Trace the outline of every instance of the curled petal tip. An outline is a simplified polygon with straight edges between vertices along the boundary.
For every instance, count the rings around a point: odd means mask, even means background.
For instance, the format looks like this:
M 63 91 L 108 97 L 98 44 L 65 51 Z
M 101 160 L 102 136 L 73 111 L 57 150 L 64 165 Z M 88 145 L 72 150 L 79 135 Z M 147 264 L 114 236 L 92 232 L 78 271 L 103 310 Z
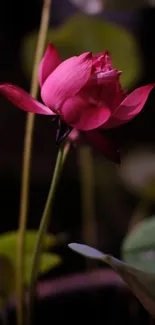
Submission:
M 84 61 L 85 60 L 93 58 L 92 57 L 92 52 L 85 52 L 81 54 L 78 56 L 79 59 Z

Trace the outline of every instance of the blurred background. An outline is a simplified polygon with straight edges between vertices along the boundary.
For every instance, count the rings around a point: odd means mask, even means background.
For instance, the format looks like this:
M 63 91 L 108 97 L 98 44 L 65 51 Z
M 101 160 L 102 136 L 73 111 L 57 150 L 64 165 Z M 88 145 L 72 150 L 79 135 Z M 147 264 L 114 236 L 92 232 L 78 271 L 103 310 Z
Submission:
M 59 236 L 59 241 L 52 251 L 61 256 L 62 262 L 59 266 L 45 273 L 40 280 L 39 295 L 40 299 L 37 305 L 36 322 L 40 324 L 47 318 L 47 322 L 57 321 L 58 325 L 63 320 L 74 323 L 75 313 L 77 321 L 84 321 L 105 322 L 111 324 L 117 321 L 128 324 L 147 323 L 149 316 L 137 300 L 130 294 L 126 288 L 113 272 L 97 263 L 88 266 L 85 259 L 70 251 L 66 245 L 70 242 L 87 242 L 83 231 L 84 223 L 83 218 L 81 180 L 81 149 L 77 147 L 72 149 L 67 160 L 56 197 L 52 220 L 50 226 L 50 232 Z M 154 32 L 155 26 L 155 14 L 154 1 L 88 0 L 52 0 L 50 27 L 47 40 L 54 43 L 64 59 L 68 57 L 86 51 L 97 53 L 105 49 L 110 51 L 115 66 L 122 71 L 122 87 L 130 91 L 139 86 L 155 82 L 155 66 L 154 62 L 155 52 Z M 121 144 L 121 165 L 117 166 L 92 149 L 94 178 L 93 187 L 94 195 L 95 225 L 95 245 L 98 249 L 122 259 L 122 247 L 124 239 L 130 230 L 145 219 L 152 217 L 155 211 L 155 152 L 154 148 L 155 138 L 154 126 L 155 114 L 155 93 L 153 90 L 142 113 L 131 122 L 117 129 L 105 133 L 111 139 L 118 139 Z M 14 83 L 29 91 L 34 53 L 41 14 L 42 0 L 17 1 L 0 2 L 0 82 L 9 82 Z M 11 103 L 0 97 L 1 114 L 0 119 L 0 213 L 1 217 L 0 228 L 1 234 L 17 229 L 19 210 L 23 144 L 26 118 L 26 114 L 14 107 Z M 33 147 L 28 228 L 33 230 L 38 228 L 48 191 L 56 158 L 57 150 L 55 143 L 55 127 L 50 119 L 45 116 L 37 116 L 35 124 Z M 82 272 L 89 271 L 90 267 L 95 269 L 92 284 L 82 277 Z M 153 255 L 148 268 L 153 268 L 155 264 Z M 155 240 L 152 240 L 148 249 L 154 250 Z M 10 315 L 10 323 L 15 322 L 13 310 Z M 84 290 L 85 280 L 87 284 Z

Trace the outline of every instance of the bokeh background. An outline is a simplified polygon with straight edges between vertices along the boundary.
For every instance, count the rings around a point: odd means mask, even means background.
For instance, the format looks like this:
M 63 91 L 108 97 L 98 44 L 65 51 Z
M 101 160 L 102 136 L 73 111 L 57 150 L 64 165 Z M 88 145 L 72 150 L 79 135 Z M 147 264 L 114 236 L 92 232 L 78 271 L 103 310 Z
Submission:
M 155 26 L 155 11 L 153 2 L 147 3 L 127 1 L 125 5 L 119 1 L 86 1 L 52 0 L 52 6 L 48 41 L 52 41 L 58 48 L 63 58 L 91 50 L 95 53 L 107 48 L 111 53 L 115 65 L 123 71 L 122 86 L 130 91 L 138 86 L 155 82 L 155 66 L 154 62 L 155 52 L 154 32 Z M 97 279 L 101 278 L 100 289 L 87 288 L 84 292 L 75 289 L 69 294 L 66 286 L 65 293 L 56 295 L 50 293 L 56 280 L 67 275 L 68 286 L 73 274 L 86 271 L 86 261 L 68 249 L 68 242 L 83 242 L 83 225 L 80 172 L 79 149 L 73 148 L 67 160 L 56 197 L 52 220 L 50 226 L 50 232 L 63 235 L 62 243 L 55 247 L 54 251 L 62 256 L 63 261 L 61 265 L 45 274 L 41 279 L 48 281 L 41 294 L 42 298 L 38 303 L 36 321 L 41 324 L 47 317 L 46 322 L 58 321 L 58 324 L 64 320 L 70 323 L 76 321 L 85 321 L 104 322 L 111 324 L 117 321 L 128 324 L 148 322 L 148 315 L 136 300 L 117 282 L 114 273 L 110 273 L 110 279 L 107 286 L 102 274 L 96 274 Z M 142 113 L 132 122 L 116 130 L 105 132 L 110 139 L 117 139 L 121 144 L 122 166 L 117 166 L 98 153 L 92 150 L 94 165 L 94 184 L 97 240 L 95 244 L 97 248 L 120 258 L 122 242 L 127 233 L 133 215 L 138 215 L 138 220 L 152 216 L 154 212 L 154 187 L 149 188 L 145 193 L 144 189 L 150 179 L 154 177 L 154 170 L 147 161 L 155 165 L 154 150 L 155 134 L 154 130 L 155 110 L 155 93 L 153 90 Z M 12 82 L 29 91 L 33 58 L 41 14 L 42 0 L 17 1 L 1 2 L 0 7 L 0 82 Z M 19 210 L 23 144 L 26 118 L 26 114 L 16 108 L 4 98 L 0 97 L 1 114 L 0 119 L 0 150 L 1 154 L 0 165 L 0 233 L 17 229 Z M 37 229 L 45 203 L 50 183 L 56 157 L 57 149 L 55 145 L 55 127 L 50 119 L 45 116 L 37 116 L 35 125 L 33 147 L 28 225 L 28 229 Z M 84 280 L 77 277 L 73 282 L 80 281 L 78 286 L 83 286 Z M 142 175 L 149 170 L 149 175 L 140 177 L 135 181 L 138 174 Z M 14 317 L 11 311 L 10 322 L 15 322 Z M 130 169 L 128 157 L 132 157 Z M 147 209 L 143 205 L 147 200 Z M 134 159 L 139 159 L 137 165 Z M 145 160 L 148 153 L 149 158 Z M 97 264 L 95 268 L 101 266 Z M 48 295 L 45 299 L 47 290 Z

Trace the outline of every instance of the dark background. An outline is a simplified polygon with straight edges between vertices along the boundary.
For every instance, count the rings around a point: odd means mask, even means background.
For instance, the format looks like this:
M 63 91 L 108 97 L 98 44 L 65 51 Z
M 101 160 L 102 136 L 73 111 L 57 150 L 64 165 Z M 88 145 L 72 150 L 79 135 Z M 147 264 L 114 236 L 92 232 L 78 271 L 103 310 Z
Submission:
M 20 183 L 22 164 L 22 154 L 26 114 L 14 108 L 12 104 L 0 96 L 0 106 L 1 110 L 0 119 L 0 227 L 0 233 L 17 228 L 18 222 L 20 191 Z M 29 91 L 29 84 L 22 70 L 19 51 L 22 39 L 26 34 L 39 26 L 42 5 L 42 1 L 28 0 L 26 1 L 5 1 L 0 3 L 0 82 L 10 82 L 20 85 Z M 57 151 L 54 140 L 55 131 L 52 122 L 45 117 L 37 115 L 34 134 L 29 213 L 28 228 L 37 228 L 41 216 L 48 191 Z M 76 170 L 77 162 L 74 149 L 67 162 L 57 194 L 55 202 L 54 215 L 50 228 L 54 233 L 67 232 L 69 241 L 81 241 L 81 221 L 80 188 Z M 155 52 L 154 32 L 155 26 L 155 9 L 141 10 L 134 12 L 104 12 L 103 16 L 124 26 L 134 32 L 140 45 L 143 62 L 143 75 L 137 86 L 143 84 L 155 82 L 155 66 L 154 62 Z M 101 249 L 116 256 L 120 256 L 120 246 L 126 231 L 130 217 L 137 201 L 136 197 L 128 193 L 120 186 L 120 196 L 112 197 L 111 201 L 107 202 L 97 214 L 108 215 L 108 219 L 100 221 L 99 233 Z M 154 124 L 155 112 L 154 103 L 155 95 L 153 91 L 143 113 L 127 126 L 121 127 L 117 135 L 113 132 L 109 132 L 110 137 L 116 136 L 122 140 L 122 152 L 137 143 L 154 143 L 155 139 Z M 57 309 L 53 308 L 54 313 L 49 322 L 57 319 L 58 323 L 68 318 L 68 313 L 70 309 L 77 314 L 77 322 L 81 316 L 78 312 L 78 305 L 83 306 L 82 313 L 89 314 L 90 308 L 93 308 L 95 293 L 85 295 L 82 293 L 73 298 L 69 296 L 68 300 L 62 298 L 54 301 L 55 306 L 63 312 L 56 316 Z M 124 308 L 122 304 L 124 297 L 116 288 L 108 292 L 96 293 L 100 298 L 94 313 L 94 320 L 100 321 L 103 308 L 103 304 L 98 304 L 105 299 L 107 304 L 114 306 L 119 297 L 121 300 L 120 309 L 113 307 L 116 320 L 122 322 L 118 312 L 123 312 L 122 318 L 127 324 L 134 321 L 125 315 L 129 305 L 127 303 Z M 67 244 L 57 250 L 63 255 L 64 265 L 48 274 L 55 276 L 69 273 L 84 269 L 84 260 L 68 250 Z M 63 23 L 67 17 L 77 10 L 66 0 L 55 0 L 52 5 L 51 24 L 56 27 Z M 39 307 L 42 312 L 49 314 L 51 303 L 47 301 Z M 110 319 L 106 322 L 112 323 L 114 319 Z M 75 319 L 70 316 L 68 322 Z M 143 322 L 147 318 L 146 313 Z M 105 309 L 110 308 L 105 305 Z
M 1 114 L 0 123 L 0 147 L 1 151 L 0 168 L 0 174 L 1 180 L 0 184 L 1 202 L 1 220 L 0 231 L 2 232 L 17 228 L 20 193 L 20 182 L 22 163 L 22 154 L 25 126 L 26 114 L 14 108 L 12 104 L 0 97 Z M 20 47 L 22 38 L 28 33 L 39 26 L 42 3 L 41 1 L 15 1 L 9 3 L 9 11 L 7 2 L 1 3 L 0 18 L 0 78 L 1 82 L 11 82 L 19 85 L 29 90 L 29 83 L 22 70 L 20 62 Z M 29 227 L 37 227 L 44 204 L 48 190 L 56 156 L 57 149 L 53 139 L 55 132 L 52 122 L 45 116 L 37 116 L 34 134 L 34 142 L 33 150 L 31 183 Z M 155 47 L 152 34 L 154 27 L 155 10 L 151 9 L 147 9 L 134 12 L 104 12 L 103 16 L 124 26 L 134 32 L 140 45 L 143 62 L 143 75 L 137 86 L 155 81 L 155 67 L 154 63 Z M 65 168 L 63 179 L 57 198 L 61 205 L 56 202 L 55 221 L 52 227 L 54 231 L 62 231 L 70 228 L 72 234 L 78 233 L 80 210 L 80 206 L 76 204 L 80 197 L 78 180 L 75 166 L 76 162 L 75 152 L 72 151 Z M 109 132 L 110 137 L 116 136 L 122 139 L 122 133 L 124 138 L 122 144 L 123 150 L 131 146 L 136 143 L 143 142 L 154 143 L 155 136 L 154 131 L 154 93 L 153 91 L 144 110 L 145 111 L 132 122 L 116 131 Z M 52 7 L 52 13 L 51 24 L 57 26 L 63 23 L 67 17 L 77 10 L 68 1 L 54 0 Z M 64 217 L 60 217 L 62 205 Z M 122 219 L 121 214 L 120 210 L 120 219 Z

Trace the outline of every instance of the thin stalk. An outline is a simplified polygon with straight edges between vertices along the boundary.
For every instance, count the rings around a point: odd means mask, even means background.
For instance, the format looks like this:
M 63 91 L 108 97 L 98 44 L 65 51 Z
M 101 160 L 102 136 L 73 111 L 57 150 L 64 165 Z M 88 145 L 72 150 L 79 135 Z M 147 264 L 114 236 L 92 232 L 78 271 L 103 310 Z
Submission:
M 87 146 L 86 146 L 79 148 L 79 155 L 80 173 L 81 187 L 82 209 L 82 230 L 83 240 L 85 244 L 95 247 L 97 246 L 97 233 L 95 215 L 95 203 L 94 182 L 94 170 L 92 152 L 91 148 Z M 95 261 L 87 260 L 87 268 L 91 268 L 97 265 L 93 262 Z
M 67 156 L 68 151 L 69 153 L 68 142 L 64 147 L 59 150 L 52 179 L 48 195 L 43 214 L 41 220 L 37 236 L 32 262 L 32 266 L 30 282 L 29 293 L 28 315 L 28 323 L 29 325 L 32 323 L 34 303 L 35 295 L 36 283 L 39 270 L 40 261 L 44 239 L 47 231 L 47 229 L 51 215 L 52 210 L 55 196 L 56 189 L 58 184 L 60 175 L 65 161 Z
M 70 150 L 71 145 L 70 141 L 67 141 L 64 147 L 62 161 L 63 165 L 65 162 L 67 157 Z
M 20 211 L 19 216 L 19 230 L 17 250 L 17 271 L 16 280 L 17 302 L 17 325 L 23 325 L 23 308 L 24 302 L 23 304 L 24 288 L 24 262 L 25 236 L 27 220 L 29 198 L 28 195 L 29 191 L 30 175 L 31 152 L 32 150 L 32 142 L 34 125 L 35 115 L 31 113 L 28 113 L 27 117 L 25 135 L 24 143 L 23 162 L 21 189 Z M 37 44 L 35 57 L 33 70 L 32 74 L 31 91 L 31 95 L 35 98 L 37 97 L 38 87 L 38 67 L 42 57 L 44 49 L 48 27 L 50 14 L 51 0 L 44 0 L 40 27 Z

